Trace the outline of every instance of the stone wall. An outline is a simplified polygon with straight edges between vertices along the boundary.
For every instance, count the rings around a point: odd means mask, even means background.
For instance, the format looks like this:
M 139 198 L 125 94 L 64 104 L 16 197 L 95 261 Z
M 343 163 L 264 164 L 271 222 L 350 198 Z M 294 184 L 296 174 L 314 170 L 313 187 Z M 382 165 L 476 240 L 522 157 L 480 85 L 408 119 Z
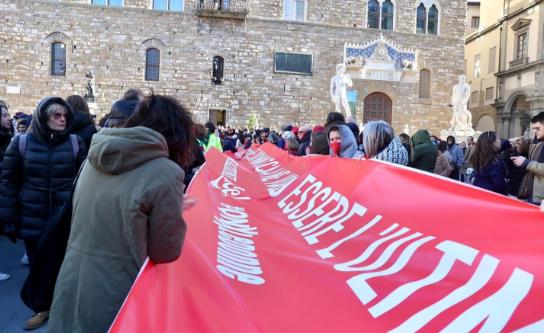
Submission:
M 106 7 L 64 2 L 59 3 L 33 0 L 19 1 L 0 0 L 0 11 L 6 22 L 0 26 L 0 39 L 4 47 L 0 55 L 0 99 L 5 99 L 13 111 L 30 112 L 41 98 L 48 95 L 67 96 L 73 94 L 85 95 L 86 72 L 92 71 L 95 77 L 97 107 L 100 115 L 107 113 L 112 102 L 121 97 L 126 89 L 136 87 L 159 94 L 168 94 L 178 97 L 194 114 L 196 119 L 203 122 L 208 119 L 208 109 L 227 109 L 227 123 L 232 126 L 244 126 L 250 114 L 257 114 L 260 123 L 276 127 L 288 122 L 321 124 L 333 107 L 329 95 L 329 82 L 336 64 L 342 61 L 344 43 L 364 43 L 383 34 L 387 39 L 401 47 L 417 49 L 418 68 L 431 69 L 431 99 L 418 99 L 418 84 L 362 80 L 354 80 L 354 87 L 358 90 L 357 117 L 360 122 L 364 99 L 369 93 L 381 91 L 393 100 L 393 125 L 398 132 L 407 124 L 414 128 L 427 128 L 435 132 L 448 127 L 451 111 L 448 105 L 452 88 L 463 68 L 464 1 L 442 2 L 442 26 L 448 26 L 439 37 L 413 34 L 415 19 L 408 12 L 415 10 L 414 0 L 397 0 L 397 29 L 403 33 L 361 28 L 365 6 L 359 1 L 347 1 L 342 10 L 325 10 L 313 7 L 318 1 L 310 1 L 309 18 L 318 22 L 289 22 L 273 19 L 282 15 L 280 0 L 261 1 L 250 0 L 251 14 L 246 20 L 237 20 L 199 17 L 192 14 L 194 1 L 186 0 L 184 13 L 149 10 L 149 0 L 126 0 L 123 8 Z M 274 73 L 274 51 L 313 53 L 313 76 Z M 67 51 L 66 76 L 50 76 L 50 44 L 55 41 L 65 42 Z M 151 45 L 161 51 L 160 78 L 158 82 L 145 81 L 145 50 Z M 218 54 L 225 59 L 224 85 L 211 85 L 212 58 Z M 353 12 L 350 6 L 363 8 L 359 17 L 354 16 L 344 23 L 340 21 L 342 12 Z M 20 86 L 20 94 L 6 94 L 7 86 Z M 318 12 L 329 13 L 320 22 Z M 411 10 L 399 10 L 399 5 L 404 5 Z M 337 2 L 323 1 L 328 7 Z M 271 17 L 262 18 L 267 11 Z

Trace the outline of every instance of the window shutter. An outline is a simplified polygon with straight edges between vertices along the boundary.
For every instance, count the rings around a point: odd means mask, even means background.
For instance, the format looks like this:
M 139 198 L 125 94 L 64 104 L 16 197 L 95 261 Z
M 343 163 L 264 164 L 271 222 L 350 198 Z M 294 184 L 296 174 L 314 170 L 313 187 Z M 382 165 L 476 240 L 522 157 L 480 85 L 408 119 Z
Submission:
M 159 81 L 160 59 L 160 50 L 153 48 L 151 48 L 146 51 L 146 65 L 145 80 L 150 81 Z
M 422 69 L 420 72 L 419 89 L 419 98 L 430 98 L 430 84 L 431 74 L 430 70 L 426 69 Z
M 438 11 L 435 5 L 432 5 L 430 9 L 429 10 L 428 26 L 427 33 L 430 34 L 437 35 L 438 27 Z
M 372 28 L 379 29 L 379 4 L 377 0 L 370 0 L 368 6 L 368 20 L 367 24 L 368 28 Z
M 51 75 L 60 76 L 64 76 L 66 72 L 66 49 L 64 44 L 59 42 L 54 42 L 51 47 Z
M 427 16 L 426 9 L 423 3 L 422 3 L 418 6 L 417 11 L 416 33 L 426 34 L 426 18 Z
M 394 6 L 390 0 L 387 0 L 383 2 L 382 7 L 382 20 L 381 29 L 384 30 L 393 30 L 394 7 Z

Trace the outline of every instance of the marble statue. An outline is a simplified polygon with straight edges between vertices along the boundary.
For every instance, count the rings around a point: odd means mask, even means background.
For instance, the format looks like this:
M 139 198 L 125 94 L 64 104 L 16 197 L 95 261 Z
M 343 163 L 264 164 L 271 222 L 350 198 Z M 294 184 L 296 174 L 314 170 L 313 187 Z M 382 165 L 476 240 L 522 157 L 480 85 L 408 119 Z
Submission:
M 85 75 L 87 79 L 87 83 L 86 87 L 87 91 L 85 95 L 85 99 L 89 102 L 94 102 L 95 98 L 94 94 L 96 90 L 95 89 L 95 84 L 94 77 L 91 71 L 85 73 Z
M 330 85 L 330 95 L 332 100 L 335 105 L 335 111 L 341 113 L 343 108 L 346 114 L 346 117 L 352 117 L 350 108 L 347 97 L 347 87 L 352 87 L 352 81 L 350 76 L 345 73 L 346 67 L 344 64 L 338 64 L 336 67 L 336 75 L 331 78 Z
M 460 74 L 459 79 L 459 83 L 454 86 L 451 101 L 451 105 L 453 108 L 453 113 L 452 118 L 450 122 L 451 127 L 450 130 L 459 132 L 460 131 L 473 131 L 472 126 L 472 113 L 468 110 L 467 105 L 471 92 L 470 86 L 465 82 L 465 76 Z

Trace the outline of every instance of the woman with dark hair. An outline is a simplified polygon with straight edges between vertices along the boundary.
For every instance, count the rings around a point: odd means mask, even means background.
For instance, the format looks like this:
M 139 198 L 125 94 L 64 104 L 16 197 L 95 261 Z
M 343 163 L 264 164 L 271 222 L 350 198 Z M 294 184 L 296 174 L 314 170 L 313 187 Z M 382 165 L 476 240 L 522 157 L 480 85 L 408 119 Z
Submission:
M 13 130 L 12 119 L 6 104 L 0 99 L 0 174 L 2 169 L 2 163 L 4 158 L 5 152 L 10 142 L 13 135 Z M 6 280 L 10 278 L 10 274 L 0 273 L 0 281 Z M 10 235 L 5 235 L 9 238 L 13 240 L 15 239 L 15 235 L 13 233 Z M 2 224 L 0 224 L 0 235 L 3 234 Z
M 194 139 L 190 113 L 172 97 L 152 95 L 143 99 L 138 105 L 134 113 L 126 122 L 124 128 L 105 128 L 95 135 L 89 151 L 87 163 L 82 167 L 74 192 L 72 223 L 66 254 L 57 280 L 48 330 L 52 332 L 107 332 L 147 257 L 158 264 L 174 261 L 180 256 L 186 228 L 181 212 L 191 204 L 183 198 L 184 165 L 192 159 L 191 149 Z
M 87 103 L 84 98 L 78 95 L 72 95 L 66 98 L 66 102 L 71 105 L 74 112 L 74 117 L 71 130 L 71 133 L 80 136 L 83 140 L 86 146 L 89 147 L 91 142 L 92 136 L 97 132 L 93 117 L 90 113 Z
M 2 169 L 2 164 L 6 150 L 13 136 L 14 129 L 13 128 L 12 118 L 10 114 L 6 104 L 0 99 L 0 174 Z
M 507 195 L 508 193 L 508 185 L 505 179 L 505 167 L 503 161 L 499 158 L 499 153 L 501 142 L 495 132 L 489 131 L 481 134 L 478 139 L 475 146 L 474 152 L 470 158 L 470 162 L 473 166 L 476 172 L 475 174 L 474 185 L 500 194 Z

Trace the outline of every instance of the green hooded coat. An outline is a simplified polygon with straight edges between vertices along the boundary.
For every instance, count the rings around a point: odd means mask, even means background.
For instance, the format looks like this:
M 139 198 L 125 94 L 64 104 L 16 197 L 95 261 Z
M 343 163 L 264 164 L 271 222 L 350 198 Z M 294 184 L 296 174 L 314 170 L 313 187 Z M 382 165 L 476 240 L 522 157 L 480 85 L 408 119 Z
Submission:
M 105 128 L 93 137 L 86 164 L 82 168 L 74 193 L 71 231 L 65 257 L 57 280 L 47 332 L 65 333 L 99 333 L 107 331 L 124 301 L 146 258 L 156 263 L 165 263 L 177 259 L 181 253 L 186 227 L 182 215 L 182 203 L 184 172 L 178 165 L 169 159 L 167 143 L 160 133 L 145 127 L 129 128 Z
M 409 165 L 417 169 L 434 173 L 438 153 L 437 149 L 431 141 L 430 135 L 427 130 L 419 130 L 411 137 L 412 143 L 412 151 L 411 160 Z

